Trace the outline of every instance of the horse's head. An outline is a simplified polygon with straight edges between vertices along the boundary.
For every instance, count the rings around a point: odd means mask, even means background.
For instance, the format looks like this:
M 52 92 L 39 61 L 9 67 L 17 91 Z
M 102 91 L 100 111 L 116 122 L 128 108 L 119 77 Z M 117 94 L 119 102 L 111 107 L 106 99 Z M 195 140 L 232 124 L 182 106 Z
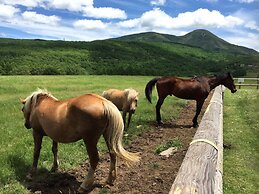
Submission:
M 21 100 L 21 102 L 23 105 L 23 106 L 22 110 L 25 121 L 24 126 L 28 129 L 30 129 L 31 128 L 30 119 L 31 114 L 33 106 L 33 103 L 34 95 L 31 95 L 29 96 L 25 99 Z
M 138 98 L 136 95 L 136 97 L 131 99 L 130 110 L 130 112 L 134 113 L 137 107 Z
M 235 93 L 237 91 L 236 87 L 234 83 L 234 80 L 231 74 L 229 73 L 227 73 L 227 74 L 223 80 L 222 84 L 230 90 L 231 90 L 232 93 Z
M 127 98 L 129 107 L 129 111 L 133 113 L 134 113 L 137 107 L 138 97 L 138 92 L 133 89 L 126 89 L 127 95 L 128 97 Z
M 21 100 L 21 102 L 23 105 L 22 111 L 24 116 L 25 122 L 24 124 L 27 129 L 33 128 L 32 127 L 32 115 L 34 110 L 37 105 L 37 100 L 38 100 L 40 96 L 51 96 L 52 98 L 51 94 L 50 94 L 45 90 L 38 89 L 36 92 L 34 92 L 23 100 Z

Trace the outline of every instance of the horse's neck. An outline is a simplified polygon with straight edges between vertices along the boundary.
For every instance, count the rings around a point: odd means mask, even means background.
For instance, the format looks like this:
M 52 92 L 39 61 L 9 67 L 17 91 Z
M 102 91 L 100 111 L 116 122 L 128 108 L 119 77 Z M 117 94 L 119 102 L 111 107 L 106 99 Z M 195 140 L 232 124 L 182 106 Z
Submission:
M 210 86 L 210 90 L 212 90 L 218 86 L 221 85 L 222 80 L 215 76 L 216 77 L 212 77 L 208 79 L 210 80 L 208 82 Z

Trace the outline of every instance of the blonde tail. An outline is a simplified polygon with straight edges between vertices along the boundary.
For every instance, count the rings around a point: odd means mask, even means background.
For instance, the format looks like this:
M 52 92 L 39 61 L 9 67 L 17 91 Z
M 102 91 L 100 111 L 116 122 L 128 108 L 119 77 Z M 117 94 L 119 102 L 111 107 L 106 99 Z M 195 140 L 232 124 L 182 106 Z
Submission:
M 123 134 L 124 128 L 123 120 L 121 114 L 115 105 L 111 102 L 105 99 L 103 104 L 104 104 L 105 113 L 108 118 L 108 124 L 105 131 L 107 143 L 111 150 L 112 151 L 119 157 L 125 161 L 128 165 L 132 165 L 140 160 L 139 154 L 137 153 L 132 153 L 127 151 L 123 148 L 122 141 Z

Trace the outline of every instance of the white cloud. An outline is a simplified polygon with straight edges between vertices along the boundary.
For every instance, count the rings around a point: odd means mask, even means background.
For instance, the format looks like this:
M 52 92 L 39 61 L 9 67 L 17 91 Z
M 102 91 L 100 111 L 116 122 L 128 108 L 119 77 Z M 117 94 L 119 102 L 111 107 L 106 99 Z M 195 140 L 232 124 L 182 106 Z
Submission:
M 60 18 L 54 15 L 50 16 L 43 15 L 41 14 L 37 14 L 36 12 L 26 11 L 22 14 L 23 19 L 30 22 L 33 22 L 41 24 L 56 25 L 57 25 L 60 20 Z
M 106 24 L 105 24 L 100 20 L 79 20 L 73 23 L 73 25 L 74 27 L 79 28 L 85 30 L 91 30 L 102 29 L 106 28 Z
M 0 33 L 0 37 L 4 38 L 2 37 L 8 37 L 7 34 L 3 33 Z
M 208 2 L 213 3 L 218 2 L 218 0 L 205 0 Z
M 21 11 L 19 9 L 9 5 L 0 4 L 0 18 L 4 18 L 8 19 L 14 17 L 15 14 Z
M 118 24 L 122 27 L 129 27 L 131 28 L 135 26 L 140 26 L 149 29 L 161 28 L 170 29 L 174 29 L 190 27 L 212 27 L 217 28 L 232 27 L 237 26 L 243 24 L 243 20 L 237 17 L 231 16 L 223 16 L 220 12 L 215 10 L 211 11 L 207 9 L 199 9 L 193 12 L 187 12 L 179 14 L 178 16 L 174 18 L 170 16 L 163 11 L 157 8 L 150 11 L 144 13 L 140 18 L 132 20 L 124 21 Z
M 96 18 L 116 19 L 126 19 L 127 17 L 125 11 L 115 8 L 108 7 L 104 7 L 96 8 L 92 6 L 88 6 L 83 8 L 83 12 L 84 16 Z
M 132 19 L 130 20 L 122 21 L 117 23 L 117 24 L 119 27 L 128 28 L 133 28 L 137 26 L 140 22 L 140 20 L 138 19 Z
M 242 3 L 252 3 L 256 1 L 257 0 L 236 0 L 237 2 Z M 233 0 L 231 0 L 231 1 L 232 1 Z
M 259 27 L 256 22 L 257 21 L 250 21 L 246 23 L 245 26 L 246 27 L 250 29 L 259 31 Z
M 250 33 L 246 32 L 242 32 L 236 31 L 236 32 L 231 35 L 232 36 L 227 36 L 223 37 L 224 39 L 225 40 L 231 43 L 237 45 L 241 45 L 250 48 L 252 48 L 258 51 L 259 53 L 259 44 L 258 46 L 259 38 L 259 34 Z
M 89 17 L 95 18 L 116 19 L 126 19 L 127 17 L 125 11 L 117 8 L 107 7 L 94 7 L 94 1 L 92 0 L 18 0 L 0 0 L 0 4 L 1 2 L 7 5 L 22 5 L 26 7 L 39 7 L 55 9 L 60 9 L 67 10 L 73 12 L 77 12 L 82 13 L 84 16 Z
M 48 4 L 49 7 L 53 8 L 62 9 L 66 9 L 70 11 L 82 11 L 83 8 L 87 6 L 93 6 L 93 0 L 50 0 L 50 2 Z
M 222 15 L 219 11 L 216 10 L 210 11 L 207 9 L 199 9 L 193 12 L 187 12 L 179 14 L 175 19 L 174 17 L 174 23 L 175 27 L 187 27 L 191 26 L 202 27 L 214 27 L 218 28 L 225 27 L 232 27 L 237 26 L 243 24 L 243 20 L 237 17 L 231 16 L 226 16 Z
M 36 7 L 43 2 L 41 1 L 43 0 L 18 0 L 20 1 L 16 0 L 0 0 L 0 3 L 3 3 L 9 5 L 20 5 L 28 7 Z
M 151 11 L 146 12 L 141 16 L 140 20 L 141 26 L 146 27 L 163 27 L 167 28 L 167 27 L 171 26 L 171 25 L 173 21 L 172 17 L 168 15 L 163 11 L 159 10 L 161 9 L 156 8 Z
M 166 2 L 166 0 L 153 0 L 149 3 L 151 3 L 151 5 L 163 6 Z

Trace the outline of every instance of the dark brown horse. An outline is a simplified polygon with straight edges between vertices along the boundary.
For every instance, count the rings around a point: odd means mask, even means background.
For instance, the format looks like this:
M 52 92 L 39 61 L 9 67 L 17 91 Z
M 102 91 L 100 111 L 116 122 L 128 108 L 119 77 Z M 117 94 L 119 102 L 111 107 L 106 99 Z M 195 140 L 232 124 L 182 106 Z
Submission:
M 57 154 L 58 150 L 58 142 L 65 143 L 71 143 L 83 139 L 90 161 L 90 167 L 88 174 L 85 178 L 78 191 L 83 192 L 91 187 L 94 181 L 94 175 L 99 159 L 97 148 L 97 143 L 101 135 L 103 135 L 109 151 L 110 157 L 110 169 L 107 181 L 108 184 L 112 184 L 116 177 L 117 172 L 116 167 L 116 158 L 119 157 L 127 162 L 128 164 L 136 162 L 140 159 L 136 153 L 132 153 L 125 150 L 122 145 L 122 140 L 124 127 L 122 117 L 116 106 L 111 102 L 100 96 L 93 94 L 87 94 L 66 100 L 60 101 L 58 100 L 46 91 L 39 90 L 34 92 L 24 100 L 22 100 L 24 106 L 22 110 L 24 115 L 26 128 L 33 128 L 34 148 L 33 162 L 32 169 L 26 177 L 32 179 L 37 167 L 43 136 L 49 136 L 53 141 L 52 150 L 54 157 L 52 170 L 57 170 L 58 166 Z
M 163 103 L 165 98 L 169 95 L 173 95 L 179 98 L 191 100 L 196 100 L 196 113 L 193 119 L 193 127 L 198 127 L 198 123 L 197 119 L 199 115 L 205 100 L 209 94 L 211 90 L 220 85 L 223 85 L 229 89 L 233 93 L 237 92 L 234 82 L 233 78 L 230 73 L 216 76 L 206 76 L 196 77 L 189 79 L 185 79 L 174 77 L 162 77 L 153 79 L 148 82 L 145 88 L 145 94 L 147 99 L 151 104 L 151 98 L 152 90 L 156 83 L 158 96 L 158 100 L 156 106 L 156 119 L 158 124 L 162 124 L 161 119 L 160 109 Z

